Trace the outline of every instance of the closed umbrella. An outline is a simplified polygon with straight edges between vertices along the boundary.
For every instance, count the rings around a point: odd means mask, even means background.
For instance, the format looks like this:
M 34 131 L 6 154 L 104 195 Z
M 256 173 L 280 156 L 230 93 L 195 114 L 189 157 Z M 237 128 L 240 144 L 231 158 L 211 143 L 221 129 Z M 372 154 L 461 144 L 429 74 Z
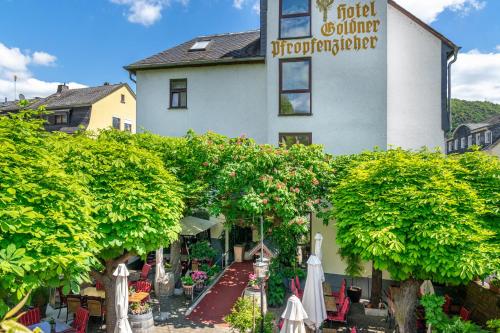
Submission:
M 303 306 L 308 316 L 307 322 L 313 325 L 317 330 L 326 319 L 327 315 L 322 285 L 325 280 L 321 262 L 317 256 L 311 255 L 307 263 L 308 264 L 307 273 L 307 277 L 302 300 Z
M 315 235 L 315 252 L 314 254 L 318 257 L 321 262 L 322 259 L 322 253 L 321 249 L 323 237 L 320 232 Z
M 125 265 L 126 264 L 120 264 L 117 268 L 113 274 L 116 278 L 115 308 L 116 309 L 117 321 L 115 328 L 114 333 L 132 333 L 130 325 L 128 321 L 128 288 L 127 277 L 129 273 Z
M 155 281 L 155 291 L 156 295 L 160 295 L 160 288 L 161 283 L 165 282 L 166 278 L 166 275 L 165 270 L 163 264 L 163 248 L 159 248 L 161 249 L 156 250 L 156 260 Z
M 286 308 L 281 316 L 284 320 L 280 333 L 306 333 L 304 324 L 304 320 L 308 318 L 307 314 L 302 305 L 298 297 L 292 295 L 288 300 Z

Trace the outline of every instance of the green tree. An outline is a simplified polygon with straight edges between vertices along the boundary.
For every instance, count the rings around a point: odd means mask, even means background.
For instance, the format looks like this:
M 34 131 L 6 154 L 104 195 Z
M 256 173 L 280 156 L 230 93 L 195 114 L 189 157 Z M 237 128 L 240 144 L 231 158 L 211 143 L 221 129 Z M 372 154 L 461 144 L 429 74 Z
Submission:
M 100 262 L 100 266 L 91 272 L 95 279 L 103 283 L 105 288 L 107 305 L 106 326 L 108 332 L 113 332 L 116 321 L 114 305 L 116 279 L 112 275 L 117 266 L 135 255 L 144 257 L 148 252 L 167 246 L 178 237 L 180 230 L 179 221 L 182 217 L 184 209 L 181 184 L 165 169 L 161 160 L 149 152 L 129 143 L 113 131 L 102 131 L 98 135 L 84 134 L 71 137 L 61 134 L 54 142 L 54 146 L 64 158 L 66 171 L 81 178 L 89 188 L 93 196 L 93 217 L 96 222 L 94 234 L 100 249 L 96 255 Z
M 429 152 L 409 152 L 398 149 L 376 154 L 374 159 L 361 162 L 351 170 L 333 193 L 333 216 L 337 221 L 337 241 L 344 254 L 372 261 L 375 268 L 388 271 L 393 279 L 402 281 L 400 292 L 394 295 L 397 308 L 396 319 L 402 332 L 414 332 L 414 312 L 418 287 L 417 281 L 429 279 L 438 283 L 457 284 L 465 283 L 491 272 L 491 261 L 495 256 L 489 245 L 497 235 L 483 224 L 483 216 L 488 210 L 488 203 L 484 201 L 471 184 L 457 177 L 454 168 L 442 154 Z
M 90 196 L 85 187 L 81 186 L 75 177 L 64 172 L 62 159 L 54 154 L 47 142 L 51 136 L 43 128 L 43 122 L 39 116 L 44 110 L 28 111 L 0 117 L 0 197 L 0 317 L 7 311 L 7 303 L 14 305 L 31 289 L 44 285 L 55 287 L 64 284 L 67 291 L 71 286 L 75 288 L 87 279 L 92 261 L 92 253 L 97 247 L 92 235 L 93 225 L 90 215 L 91 211 Z

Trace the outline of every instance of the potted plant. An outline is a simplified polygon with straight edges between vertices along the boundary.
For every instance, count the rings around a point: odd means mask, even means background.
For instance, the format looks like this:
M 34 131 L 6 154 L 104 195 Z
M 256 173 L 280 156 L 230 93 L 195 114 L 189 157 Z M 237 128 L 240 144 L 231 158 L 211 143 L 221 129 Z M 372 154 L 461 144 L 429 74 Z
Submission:
M 194 281 L 192 277 L 188 275 L 189 276 L 185 276 L 181 277 L 181 280 L 184 293 L 187 296 L 192 296 L 193 294 L 193 290 L 195 282 Z
M 350 299 L 352 303 L 359 303 L 362 295 L 362 288 L 354 285 L 354 278 L 362 276 L 363 268 L 361 264 L 361 258 L 357 255 L 353 254 L 347 255 L 340 250 L 339 252 L 342 259 L 346 261 L 347 265 L 345 269 L 346 274 L 351 277 L 351 285 L 347 289 L 347 295 Z
M 260 288 L 261 279 L 256 276 L 256 275 L 251 273 L 250 275 L 249 273 L 249 278 L 248 287 L 253 288 L 251 289 L 259 290 Z
M 128 318 L 132 331 L 132 332 L 145 333 L 152 332 L 154 328 L 154 322 L 152 309 L 149 303 L 144 303 L 136 302 L 130 304 L 129 309 L 129 314 Z
M 199 268 L 199 261 L 205 260 L 209 261 L 210 266 L 211 262 L 216 255 L 216 253 L 208 241 L 202 241 L 191 244 L 190 249 L 190 258 L 192 261 L 192 270 L 196 272 Z
M 197 289 L 203 289 L 205 282 L 208 278 L 207 273 L 203 271 L 195 271 L 191 273 L 191 277 L 195 284 Z

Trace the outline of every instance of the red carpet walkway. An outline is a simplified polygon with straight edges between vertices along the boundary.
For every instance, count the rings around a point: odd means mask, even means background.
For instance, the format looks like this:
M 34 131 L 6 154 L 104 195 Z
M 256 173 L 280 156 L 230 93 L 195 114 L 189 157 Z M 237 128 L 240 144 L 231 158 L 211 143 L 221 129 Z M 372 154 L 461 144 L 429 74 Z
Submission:
M 253 266 L 252 262 L 245 262 L 241 263 L 233 263 L 226 271 L 220 279 L 205 296 L 192 312 L 187 318 L 189 320 L 206 324 L 224 324 L 223 317 L 230 313 L 231 309 L 238 297 L 240 297 L 248 282 L 250 273 L 253 273 Z

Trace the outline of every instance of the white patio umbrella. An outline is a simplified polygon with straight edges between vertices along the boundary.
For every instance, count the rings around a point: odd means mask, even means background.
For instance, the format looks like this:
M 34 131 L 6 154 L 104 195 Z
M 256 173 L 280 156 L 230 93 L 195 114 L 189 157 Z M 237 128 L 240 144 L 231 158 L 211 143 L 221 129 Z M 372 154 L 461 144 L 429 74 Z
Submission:
M 160 295 L 160 283 L 164 282 L 166 278 L 166 275 L 163 263 L 163 248 L 159 248 L 161 249 L 156 250 L 156 260 L 155 281 L 155 291 L 156 295 Z
M 292 295 L 288 300 L 286 308 L 281 316 L 285 320 L 279 333 L 306 333 L 304 324 L 304 320 L 308 318 L 307 314 L 302 305 L 298 297 Z
M 314 253 L 320 260 L 321 262 L 322 258 L 322 253 L 321 249 L 323 238 L 323 237 L 320 232 L 315 235 L 315 253 Z
M 116 278 L 115 308 L 116 309 L 117 321 L 115 328 L 114 333 L 132 333 L 130 325 L 128 321 L 128 287 L 127 278 L 129 273 L 125 264 L 120 264 L 117 268 L 113 274 Z
M 311 255 L 308 261 L 307 277 L 302 300 L 303 307 L 308 315 L 307 322 L 313 325 L 317 330 L 327 317 L 327 315 L 322 285 L 325 280 L 323 271 L 320 259 L 316 255 Z

